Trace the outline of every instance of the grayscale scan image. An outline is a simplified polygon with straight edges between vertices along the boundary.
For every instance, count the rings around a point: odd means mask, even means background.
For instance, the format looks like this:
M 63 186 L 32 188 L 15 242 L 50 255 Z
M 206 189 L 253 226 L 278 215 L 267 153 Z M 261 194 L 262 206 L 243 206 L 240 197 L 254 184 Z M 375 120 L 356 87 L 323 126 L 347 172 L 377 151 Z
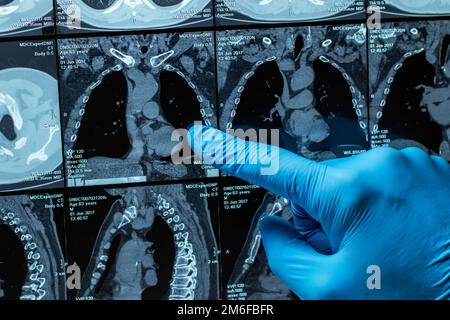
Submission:
M 111 31 L 145 29 L 153 29 L 175 27 L 213 26 L 213 15 L 212 0 L 101 0 L 56 0 L 56 12 L 58 32 L 66 33 L 100 31 Z
M 220 25 L 239 25 L 255 23 L 292 22 L 323 21 L 332 20 L 364 20 L 366 11 L 365 0 L 344 0 L 340 1 L 318 0 L 216 0 L 216 6 L 215 10 L 216 18 L 216 22 Z
M 259 222 L 267 216 L 279 216 L 290 222 L 292 221 L 292 214 L 288 200 L 270 193 L 263 189 L 234 178 L 228 178 L 221 185 L 220 223 L 221 229 L 221 253 L 223 298 L 229 300 L 291 300 L 298 299 L 269 268 L 266 255 L 263 248 L 261 236 L 259 229 Z
M 65 300 L 66 296 L 64 232 L 64 198 L 62 194 L 35 194 L 31 195 L 0 196 L 0 300 Z
M 49 35 L 54 33 L 53 4 L 53 0 L 0 0 L 0 36 L 35 35 Z
M 6 191 L 36 188 L 54 188 L 63 186 L 63 160 L 60 115 L 58 91 L 55 43 L 52 39 L 40 41 L 28 41 L 6 42 L 0 43 L 0 191 Z
M 378 7 L 381 11 L 384 17 L 413 17 L 420 16 L 425 17 L 450 15 L 450 0 L 368 0 L 369 5 L 373 7 Z
M 184 155 L 183 164 L 174 164 L 172 155 L 179 151 L 180 142 L 172 136 L 175 129 L 186 129 L 196 121 L 217 127 L 215 76 L 215 58 L 212 32 L 196 33 L 179 33 L 148 35 L 65 39 L 59 41 L 62 107 L 63 112 L 64 142 L 68 186 L 92 185 L 169 180 L 218 176 L 218 171 L 197 163 L 193 156 Z
M 353 155 L 365 151 L 369 147 L 368 138 L 368 111 L 366 98 L 367 84 L 366 29 L 364 25 L 343 25 L 341 26 L 325 26 L 223 31 L 217 34 L 218 84 L 220 117 L 219 121 L 221 129 L 248 129 L 261 130 L 280 129 L 280 146 L 314 160 L 322 160 Z
M 433 154 L 438 154 L 450 161 L 450 54 L 449 50 L 450 38 L 450 21 L 430 21 L 421 22 L 385 23 L 382 29 L 370 30 L 371 42 L 370 46 L 369 71 L 371 98 L 370 102 L 372 147 L 387 146 L 398 148 L 415 146 Z
M 192 183 L 145 187 L 131 187 L 124 189 L 119 189 L 72 191 L 68 197 L 69 212 L 66 217 L 68 244 L 68 261 L 81 267 L 82 274 L 81 289 L 68 292 L 71 299 L 86 300 L 206 300 L 219 298 L 219 292 L 218 235 L 218 183 Z

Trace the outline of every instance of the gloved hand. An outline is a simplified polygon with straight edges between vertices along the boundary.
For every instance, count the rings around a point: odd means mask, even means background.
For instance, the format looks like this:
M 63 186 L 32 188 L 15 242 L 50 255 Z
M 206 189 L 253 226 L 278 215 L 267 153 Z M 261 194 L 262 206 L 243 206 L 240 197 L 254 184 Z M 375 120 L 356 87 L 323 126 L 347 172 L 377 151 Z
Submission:
M 450 299 L 450 166 L 444 159 L 430 156 L 415 147 L 400 151 L 388 148 L 379 148 L 354 157 L 318 163 L 303 158 L 290 152 L 273 147 L 264 155 L 257 152 L 263 145 L 244 141 L 212 128 L 195 126 L 189 130 L 189 142 L 198 156 L 203 156 L 203 160 L 226 172 L 289 199 L 293 205 L 295 228 L 283 220 L 275 217 L 267 218 L 261 223 L 261 233 L 271 269 L 278 276 L 300 297 L 306 299 Z M 261 165 L 271 159 L 275 162 L 278 155 L 280 167 L 275 175 L 261 175 Z M 229 156 L 233 153 L 243 159 L 242 154 L 247 154 L 247 164 L 238 163 Z

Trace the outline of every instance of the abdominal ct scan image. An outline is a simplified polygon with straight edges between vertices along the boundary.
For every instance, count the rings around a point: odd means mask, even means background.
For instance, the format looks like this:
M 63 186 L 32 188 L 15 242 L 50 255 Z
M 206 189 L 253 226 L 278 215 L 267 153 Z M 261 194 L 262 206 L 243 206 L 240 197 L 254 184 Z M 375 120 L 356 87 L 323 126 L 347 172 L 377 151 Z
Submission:
M 194 124 L 240 133 L 248 140 L 278 146 L 312 161 L 322 162 L 353 157 L 380 147 L 402 148 L 415 147 L 450 162 L 450 0 L 0 0 L 0 244 L 0 300 L 302 300 L 270 268 L 260 229 L 262 219 L 277 216 L 293 226 L 295 217 L 290 201 L 263 188 L 225 174 L 193 153 L 189 145 L 188 131 Z M 367 16 L 378 10 L 382 24 L 374 29 L 367 25 Z

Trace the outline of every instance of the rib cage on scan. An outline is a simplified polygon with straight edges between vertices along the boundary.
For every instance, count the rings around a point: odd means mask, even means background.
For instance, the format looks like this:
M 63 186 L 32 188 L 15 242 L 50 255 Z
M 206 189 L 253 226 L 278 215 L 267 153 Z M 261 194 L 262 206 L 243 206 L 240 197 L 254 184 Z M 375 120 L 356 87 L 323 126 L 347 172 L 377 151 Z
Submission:
M 252 23 L 271 22 L 296 22 L 336 20 L 343 19 L 349 20 L 358 19 L 364 19 L 365 13 L 365 0 L 359 0 L 330 1 L 302 0 L 264 0 L 260 1 L 254 0 L 243 1 L 235 0 L 216 0 L 216 16 L 217 22 L 221 25 L 239 25 Z
M 370 30 L 374 43 L 370 46 L 369 73 L 370 79 L 371 101 L 370 105 L 371 121 L 372 147 L 389 146 L 400 148 L 411 146 L 419 147 L 430 153 L 438 154 L 450 161 L 450 106 L 448 101 L 450 97 L 449 70 L 449 60 L 447 54 L 445 38 L 449 33 L 449 21 L 432 21 L 428 22 L 408 22 L 392 24 L 385 24 L 381 30 Z
M 178 141 L 172 141 L 172 132 L 176 129 L 185 129 L 196 120 L 208 125 L 217 126 L 215 106 L 215 70 L 213 36 L 211 32 L 162 34 L 143 36 L 125 36 L 60 40 L 62 91 L 62 107 L 64 111 L 64 142 L 69 186 L 152 181 L 160 180 L 217 176 L 217 170 L 202 167 L 189 160 L 187 164 L 174 165 L 171 159 L 172 152 L 177 152 Z M 175 80 L 178 85 L 175 91 L 173 86 Z M 97 109 L 97 105 L 102 105 L 104 109 Z
M 58 31 L 63 33 L 86 32 L 90 32 L 100 30 L 105 31 L 126 30 L 187 27 L 206 26 L 212 26 L 213 22 L 212 11 L 212 0 L 117 0 L 113 1 L 69 0 L 56 0 L 56 11 Z
M 0 130 L 6 139 L 10 141 L 13 141 L 17 139 L 17 135 L 14 128 L 14 119 L 10 116 L 12 115 L 4 115 L 1 121 L 0 122 Z
M 62 221 L 62 208 L 64 204 L 63 194 L 38 194 L 34 195 L 10 196 L 0 197 L 0 241 L 2 245 L 0 252 L 0 300 L 66 300 L 65 266 L 64 249 L 61 244 L 64 239 L 64 233 Z M 10 244 L 11 237 L 8 238 L 8 231 L 16 241 L 22 249 L 17 252 L 18 248 Z M 12 263 L 20 261 L 19 266 Z M 11 251 L 11 247 L 17 250 Z
M 78 246 L 69 247 L 69 259 L 74 263 L 80 264 L 84 271 L 80 290 L 74 294 L 77 299 L 113 300 L 198 300 L 219 299 L 219 279 L 217 259 L 218 248 L 216 242 L 217 232 L 217 218 L 216 205 L 217 183 L 145 187 L 136 187 L 124 189 L 115 189 L 86 193 L 80 198 L 74 192 L 69 199 L 73 212 L 68 222 L 68 236 L 72 243 L 83 243 L 83 250 Z M 86 237 L 93 240 L 89 243 L 81 238 L 79 230 L 85 230 Z M 117 251 L 111 253 L 113 241 L 119 237 Z M 165 229 L 170 230 L 171 236 L 157 237 L 158 232 L 166 233 Z M 83 198 L 96 199 L 88 205 Z
M 31 35 L 41 35 L 53 32 L 54 21 L 53 20 L 53 0 L 4 0 L 0 2 L 0 35 L 3 36 Z

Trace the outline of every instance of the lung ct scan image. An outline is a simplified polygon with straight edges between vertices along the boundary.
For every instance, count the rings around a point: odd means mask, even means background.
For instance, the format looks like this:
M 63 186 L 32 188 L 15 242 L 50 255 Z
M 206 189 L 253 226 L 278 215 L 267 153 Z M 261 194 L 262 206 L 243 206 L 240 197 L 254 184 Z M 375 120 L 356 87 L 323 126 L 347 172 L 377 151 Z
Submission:
M 127 30 L 190 27 L 204 27 L 213 25 L 213 9 L 212 0 L 99 0 L 56 0 L 56 12 L 58 32 L 65 33 L 70 33 L 100 31 L 112 31 Z
M 80 300 L 201 300 L 218 299 L 220 290 L 218 254 L 218 183 L 190 183 L 147 187 L 131 187 L 124 189 L 87 190 L 70 192 L 68 199 L 69 210 L 66 216 L 69 263 L 79 265 L 83 273 L 80 290 L 69 291 L 69 298 Z
M 55 44 L 54 40 L 27 41 L 4 42 L 0 42 L 0 191 L 22 190 L 36 188 L 55 188 L 64 186 L 60 114 L 58 91 Z
M 420 22 L 385 23 L 382 29 L 376 29 L 370 30 L 371 42 L 370 46 L 369 71 L 371 98 L 370 102 L 372 147 L 389 146 L 401 149 L 413 146 L 418 147 L 431 154 L 437 154 L 450 161 L 450 54 L 449 50 L 450 38 L 450 21 L 429 21 Z
M 326 21 L 329 20 L 361 20 L 365 18 L 365 0 L 344 0 L 340 1 L 304 0 L 216 0 L 216 5 L 215 9 L 216 17 L 216 23 L 219 25 L 242 25 L 262 23 L 291 22 Z
M 450 1 L 446 0 L 368 0 L 368 4 L 373 8 L 378 8 L 381 10 L 382 16 L 388 18 L 417 17 L 450 16 Z
M 0 0 L 0 37 L 24 35 L 50 35 L 54 33 L 53 0 Z
M 66 300 L 65 256 L 64 207 L 64 197 L 61 193 L 49 194 L 45 193 L 13 196 L 0 196 L 0 241 L 1 245 L 0 252 L 0 300 Z
M 293 152 L 315 160 L 325 160 L 357 154 L 369 148 L 368 132 L 366 30 L 365 25 L 326 26 L 224 31 L 218 32 L 217 39 L 219 110 L 220 114 L 219 123 L 221 130 L 229 129 L 280 130 L 280 146 Z
M 179 139 L 173 137 L 174 129 L 185 130 L 195 122 L 217 127 L 215 77 L 215 58 L 212 32 L 184 33 L 67 39 L 59 40 L 61 88 L 64 136 L 64 145 L 68 186 L 98 185 L 208 177 L 217 177 L 218 171 L 198 163 L 194 156 L 179 164 L 172 157 L 181 147 Z

